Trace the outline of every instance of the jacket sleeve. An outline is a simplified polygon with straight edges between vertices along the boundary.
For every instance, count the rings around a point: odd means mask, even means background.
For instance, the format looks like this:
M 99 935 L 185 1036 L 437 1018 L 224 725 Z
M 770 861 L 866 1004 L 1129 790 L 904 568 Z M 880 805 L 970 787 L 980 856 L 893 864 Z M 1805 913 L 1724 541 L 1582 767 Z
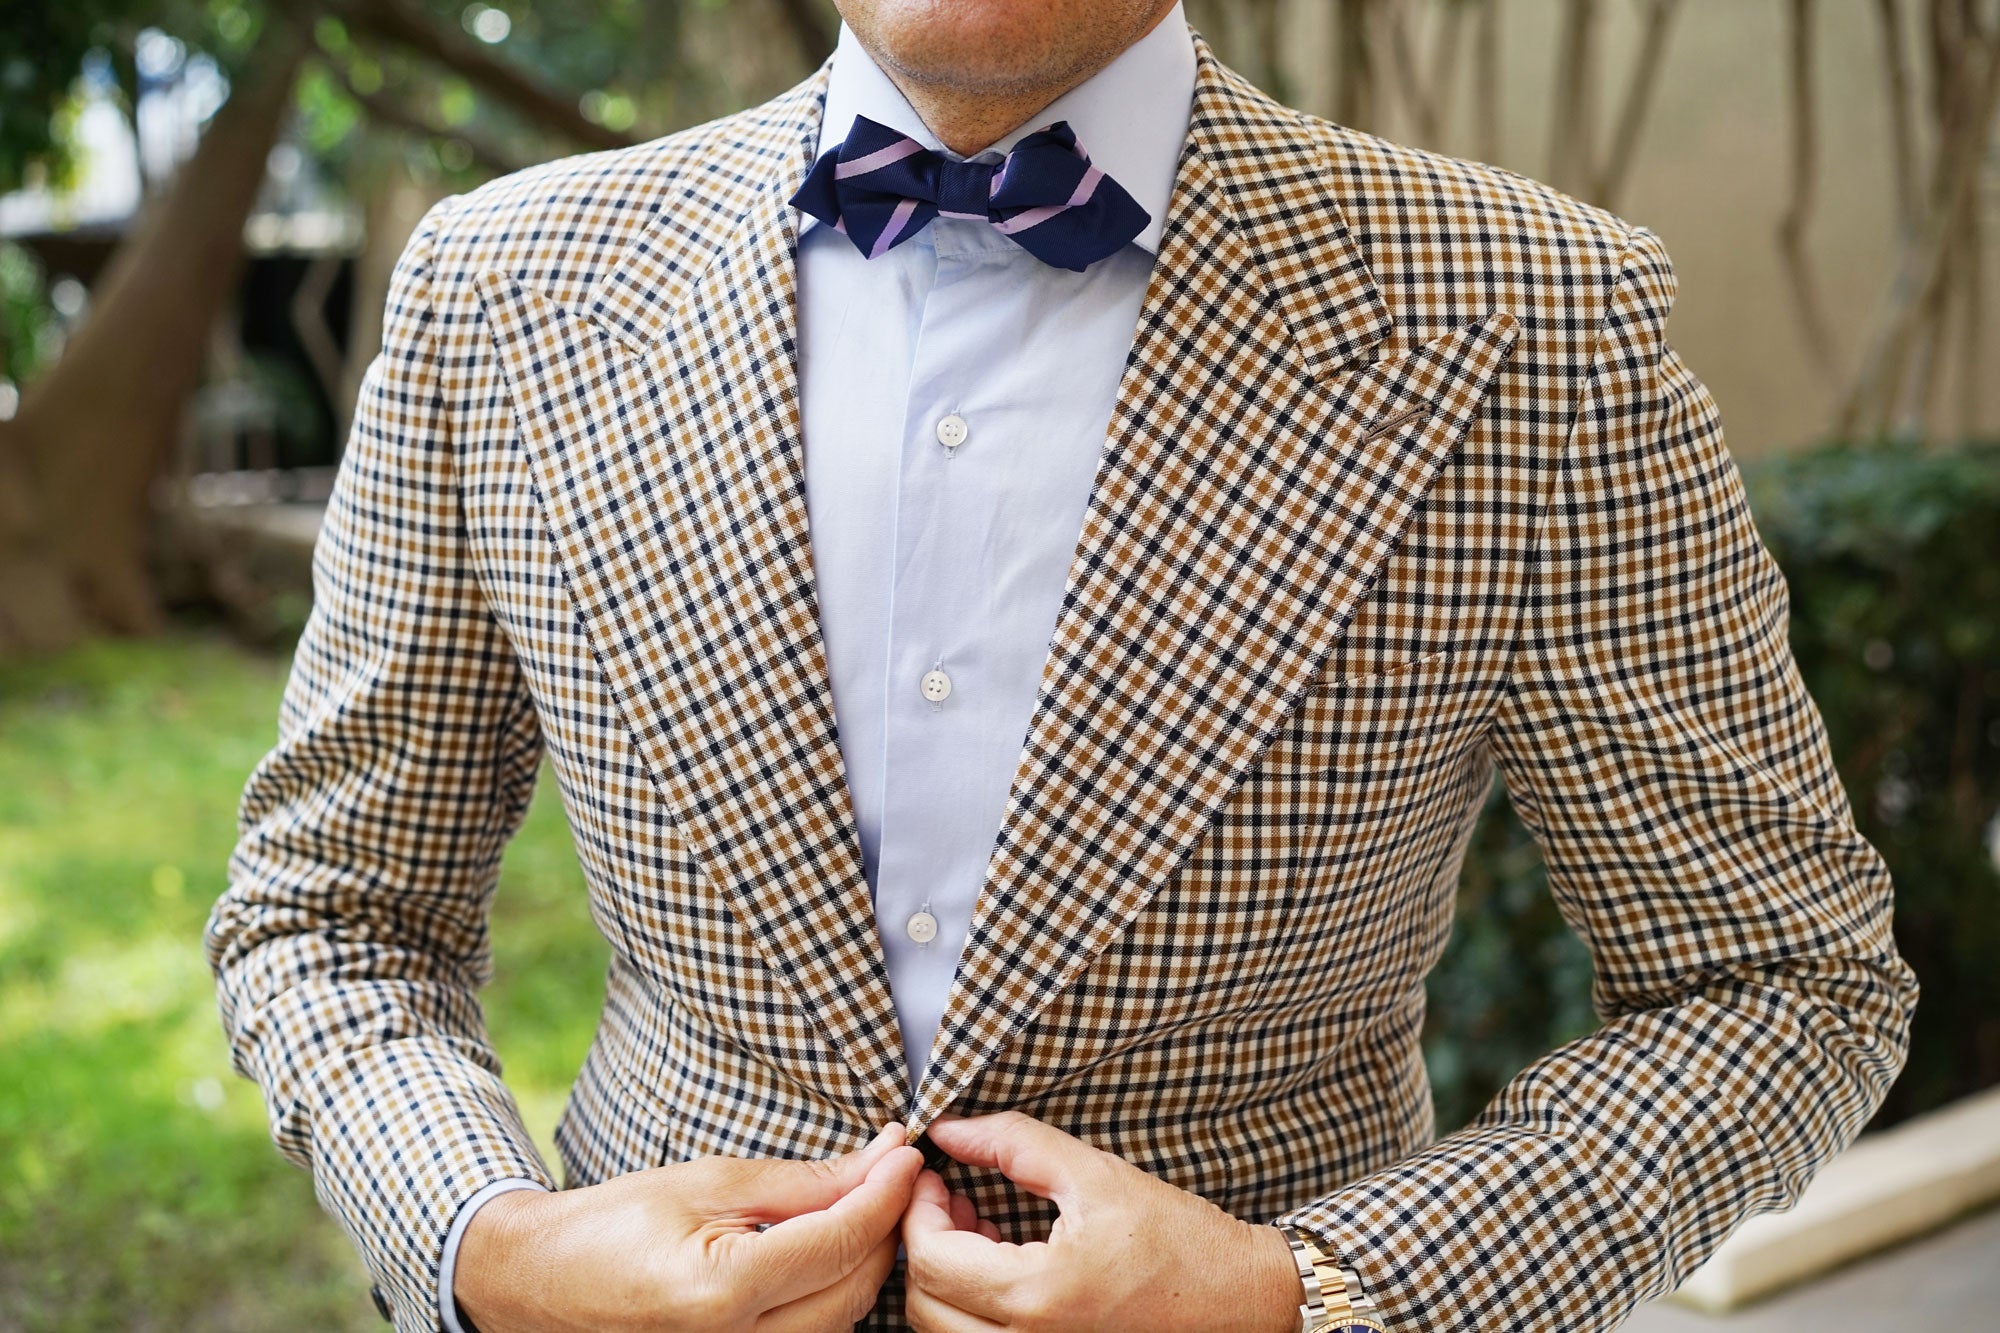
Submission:
M 1790 1206 L 1818 1166 L 1856 1137 L 1902 1066 L 1917 984 L 1891 941 L 1891 884 L 1881 858 L 1857 832 L 1816 711 L 1789 650 L 1787 585 L 1757 535 L 1711 396 L 1664 340 L 1676 279 L 1658 238 L 1644 227 L 1630 231 L 1535 549 L 1520 643 L 1490 741 L 1514 806 L 1541 846 L 1560 912 L 1592 952 L 1598 1031 L 1549 1053 L 1511 1080 L 1471 1124 L 1413 1157 L 1276 1219 L 1313 1230 L 1345 1251 L 1393 1330 L 1606 1330 L 1637 1304 L 1670 1290 L 1750 1213 Z
M 428 211 L 399 259 L 389 288 L 382 350 L 369 367 L 313 557 L 313 601 L 281 700 L 276 745 L 253 767 L 241 799 L 227 887 L 211 911 L 204 940 L 236 1069 L 262 1087 L 277 1148 L 312 1174 L 317 1198 L 350 1235 L 401 1331 L 439 1327 L 438 1260 L 459 1205 L 490 1182 L 514 1176 L 554 1186 L 502 1080 L 475 993 L 491 974 L 487 916 L 503 848 L 527 810 L 542 752 L 542 732 L 509 643 L 484 602 L 470 557 L 438 379 L 441 327 L 431 299 L 431 246 L 453 198 Z

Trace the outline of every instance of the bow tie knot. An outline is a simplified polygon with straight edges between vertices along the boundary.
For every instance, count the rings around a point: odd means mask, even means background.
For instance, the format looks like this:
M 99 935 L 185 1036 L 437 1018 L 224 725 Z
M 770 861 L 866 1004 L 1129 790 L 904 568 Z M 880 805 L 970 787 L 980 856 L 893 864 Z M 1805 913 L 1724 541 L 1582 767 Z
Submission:
M 937 204 L 940 216 L 991 220 L 993 215 L 990 201 L 1000 164 L 956 160 L 938 156 L 936 163 L 936 185 L 932 201 Z
M 1146 226 L 1151 216 L 1117 182 L 1093 165 L 1066 121 L 1057 121 L 1022 138 L 1000 162 L 962 161 L 923 146 L 916 140 L 858 114 L 845 141 L 822 152 L 790 203 L 847 235 L 866 258 L 875 258 L 913 236 L 938 215 L 985 221 L 1043 261 L 1076 272 L 1120 249 Z

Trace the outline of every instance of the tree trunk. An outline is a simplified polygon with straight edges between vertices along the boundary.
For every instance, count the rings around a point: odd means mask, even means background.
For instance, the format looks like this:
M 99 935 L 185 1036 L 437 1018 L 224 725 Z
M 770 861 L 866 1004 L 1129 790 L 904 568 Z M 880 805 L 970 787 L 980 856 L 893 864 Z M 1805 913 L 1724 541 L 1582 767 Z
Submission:
M 304 46 L 301 32 L 273 16 L 236 87 L 168 188 L 149 203 L 97 283 L 89 313 L 56 362 L 27 391 L 15 420 L 0 424 L 0 652 L 52 648 L 92 628 L 142 634 L 158 629 L 162 616 L 146 554 L 152 529 L 151 491 L 178 434 L 183 408 L 199 382 L 209 330 L 233 289 L 241 261 L 241 235 L 284 120 Z
M 81 636 L 85 627 L 59 559 L 49 545 L 35 504 L 23 437 L 16 420 L 0 422 L 0 658 L 35 652 L 53 651 Z

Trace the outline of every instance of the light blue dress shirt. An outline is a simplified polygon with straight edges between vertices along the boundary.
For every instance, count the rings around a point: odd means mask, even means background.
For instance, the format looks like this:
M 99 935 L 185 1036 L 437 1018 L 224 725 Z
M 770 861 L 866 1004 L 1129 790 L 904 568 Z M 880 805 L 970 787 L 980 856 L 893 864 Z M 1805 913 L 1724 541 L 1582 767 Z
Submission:
M 798 250 L 799 380 L 808 522 L 838 733 L 914 1096 L 926 1065 L 1017 766 L 1105 435 L 1164 221 L 1192 101 L 1197 57 L 1180 3 L 1108 65 L 973 158 L 996 162 L 1021 136 L 1066 119 L 1087 154 L 1150 213 L 1150 224 L 1122 249 L 1078 274 L 1041 262 L 983 221 L 942 217 L 877 259 L 865 259 L 846 236 L 802 212 Z M 838 143 L 859 113 L 948 153 L 843 22 L 829 75 L 818 153 Z M 473 1211 L 493 1194 L 537 1183 L 505 1179 L 469 1199 L 446 1241 L 440 1286 L 445 1328 L 462 1333 L 450 1294 L 457 1243 Z

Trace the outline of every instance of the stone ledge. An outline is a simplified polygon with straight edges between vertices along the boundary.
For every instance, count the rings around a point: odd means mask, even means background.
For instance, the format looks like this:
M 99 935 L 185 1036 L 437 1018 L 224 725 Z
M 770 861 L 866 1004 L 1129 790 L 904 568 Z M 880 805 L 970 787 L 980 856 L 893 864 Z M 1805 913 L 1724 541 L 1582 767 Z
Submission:
M 1727 1312 L 1862 1256 L 1936 1229 L 2000 1197 L 2000 1089 L 1993 1089 L 1860 1140 L 1819 1172 L 1792 1210 L 1752 1217 L 1668 1298 L 1672 1303 L 1712 1313 Z

